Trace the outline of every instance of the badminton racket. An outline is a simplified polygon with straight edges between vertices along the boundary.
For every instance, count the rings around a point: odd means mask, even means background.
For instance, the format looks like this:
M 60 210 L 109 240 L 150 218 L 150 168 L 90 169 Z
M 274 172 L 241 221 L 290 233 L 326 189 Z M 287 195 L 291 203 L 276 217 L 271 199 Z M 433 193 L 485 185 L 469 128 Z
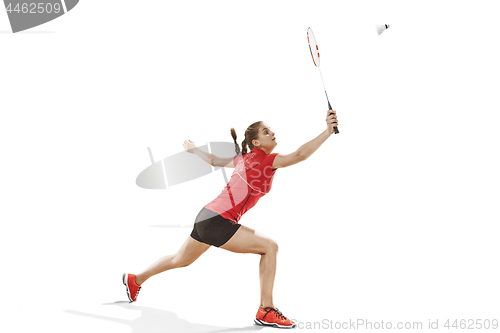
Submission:
M 323 79 L 320 68 L 320 56 L 318 46 L 312 30 L 309 26 L 307 32 L 307 36 L 309 47 L 313 61 L 314 65 L 318 68 L 320 74 L 328 104 L 328 106 L 329 110 L 333 110 L 330 104 Z M 337 126 L 334 126 L 335 135 L 339 133 Z M 330 113 L 330 115 L 332 114 L 334 113 Z

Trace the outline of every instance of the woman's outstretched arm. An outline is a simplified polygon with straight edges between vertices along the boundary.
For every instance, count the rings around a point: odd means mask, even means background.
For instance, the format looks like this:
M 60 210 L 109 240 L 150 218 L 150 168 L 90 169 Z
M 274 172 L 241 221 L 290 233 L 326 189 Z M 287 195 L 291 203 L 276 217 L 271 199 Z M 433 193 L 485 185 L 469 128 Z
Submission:
M 326 124 L 327 122 L 327 129 L 314 139 L 306 143 L 297 149 L 297 151 L 291 154 L 285 155 L 277 155 L 273 163 L 273 168 L 286 167 L 297 163 L 305 160 L 311 156 L 334 132 L 334 126 L 338 126 L 338 122 L 336 116 L 336 111 L 328 110 L 327 113 Z M 333 111 L 332 115 L 329 114 Z
M 185 140 L 184 145 L 185 150 L 190 153 L 196 154 L 206 162 L 214 166 L 226 167 L 230 168 L 234 168 L 233 161 L 233 157 L 229 158 L 220 158 L 212 154 L 203 151 L 196 147 L 195 143 L 190 140 Z

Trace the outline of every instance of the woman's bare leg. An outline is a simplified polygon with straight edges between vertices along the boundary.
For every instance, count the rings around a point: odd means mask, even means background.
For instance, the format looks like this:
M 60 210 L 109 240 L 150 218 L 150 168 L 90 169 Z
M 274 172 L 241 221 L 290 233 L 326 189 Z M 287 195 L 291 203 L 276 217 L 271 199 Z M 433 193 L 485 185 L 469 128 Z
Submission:
M 185 242 L 181 247 L 176 254 L 167 255 L 159 259 L 142 272 L 136 275 L 136 282 L 139 286 L 152 276 L 171 269 L 188 266 L 192 263 L 208 249 L 211 245 L 206 244 L 198 241 L 189 236 Z
M 261 306 L 265 307 L 270 306 L 274 306 L 273 303 L 272 294 L 276 269 L 278 246 L 276 242 L 248 227 L 241 225 L 241 226 L 231 239 L 219 248 L 238 253 L 251 253 L 260 254 L 261 258 L 259 268 L 261 295 Z

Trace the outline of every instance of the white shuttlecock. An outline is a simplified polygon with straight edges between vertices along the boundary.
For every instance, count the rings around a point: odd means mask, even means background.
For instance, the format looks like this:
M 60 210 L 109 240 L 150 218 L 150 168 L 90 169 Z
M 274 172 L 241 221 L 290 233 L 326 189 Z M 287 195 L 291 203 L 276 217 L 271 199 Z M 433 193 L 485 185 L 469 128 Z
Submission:
M 391 26 L 387 25 L 389 24 L 386 24 L 382 25 L 376 25 L 376 30 L 378 34 L 379 35 Z

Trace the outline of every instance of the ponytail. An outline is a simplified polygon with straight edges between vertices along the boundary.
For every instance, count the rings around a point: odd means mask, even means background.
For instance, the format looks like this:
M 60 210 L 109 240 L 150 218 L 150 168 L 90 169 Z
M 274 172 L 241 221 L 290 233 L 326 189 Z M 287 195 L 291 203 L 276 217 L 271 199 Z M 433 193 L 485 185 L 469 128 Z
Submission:
M 243 141 L 242 142 L 242 146 L 243 148 L 242 153 L 244 156 L 247 152 L 247 144 L 245 140 Z
M 240 155 L 240 148 L 236 140 L 237 138 L 236 132 L 235 132 L 234 128 L 231 128 L 231 134 L 233 138 L 235 145 L 235 149 L 236 155 Z M 243 147 L 243 144 L 242 145 Z
M 231 134 L 233 138 L 235 146 L 235 151 L 237 155 L 240 155 L 240 151 L 242 156 L 243 154 L 244 156 L 247 152 L 247 147 L 251 149 L 255 148 L 254 147 L 252 143 L 253 140 L 257 138 L 259 129 L 262 123 L 262 121 L 258 121 L 249 126 L 245 132 L 245 140 L 243 140 L 241 144 L 242 148 L 242 152 L 236 140 L 237 138 L 236 132 L 235 132 L 234 128 L 231 128 Z

